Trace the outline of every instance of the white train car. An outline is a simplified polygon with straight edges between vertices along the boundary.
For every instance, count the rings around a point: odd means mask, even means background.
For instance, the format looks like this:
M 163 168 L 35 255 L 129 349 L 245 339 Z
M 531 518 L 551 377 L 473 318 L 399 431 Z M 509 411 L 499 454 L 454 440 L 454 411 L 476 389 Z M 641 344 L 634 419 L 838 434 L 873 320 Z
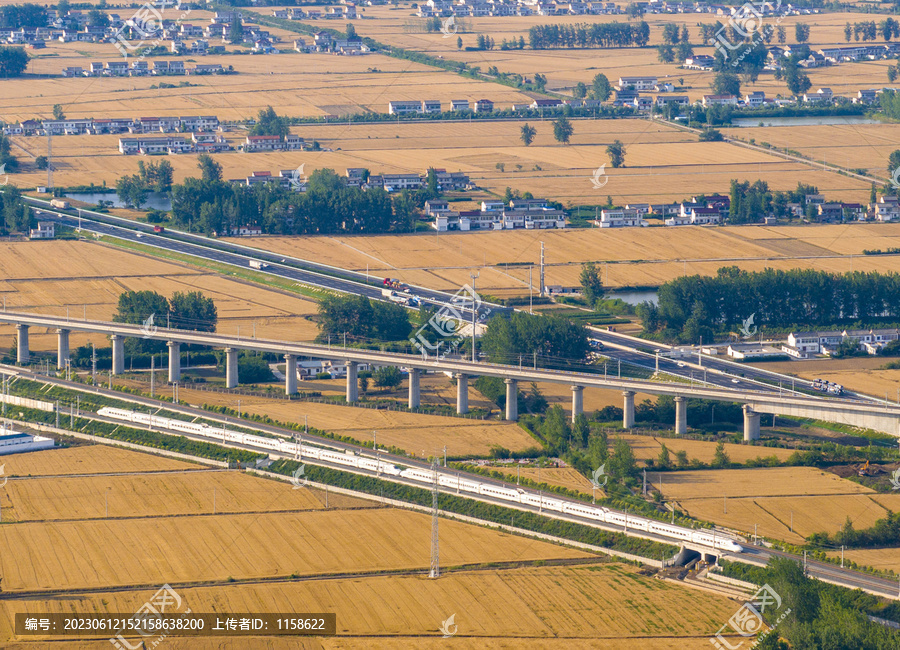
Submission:
M 606 507 L 571 502 L 515 488 L 508 488 L 489 481 L 480 481 L 476 478 L 439 472 L 438 485 L 446 489 L 480 495 L 620 526 L 627 529 L 647 532 L 684 543 L 690 542 L 733 552 L 740 552 L 744 549 L 731 538 L 704 530 L 699 531 L 610 510 Z M 296 443 L 285 439 L 264 437 L 211 427 L 206 424 L 173 419 L 112 407 L 103 407 L 97 411 L 101 416 L 205 437 L 214 440 L 253 446 L 266 450 L 355 468 L 390 476 L 400 477 L 426 485 L 432 485 L 434 478 L 430 470 L 417 467 L 405 468 L 348 450 L 344 452 Z

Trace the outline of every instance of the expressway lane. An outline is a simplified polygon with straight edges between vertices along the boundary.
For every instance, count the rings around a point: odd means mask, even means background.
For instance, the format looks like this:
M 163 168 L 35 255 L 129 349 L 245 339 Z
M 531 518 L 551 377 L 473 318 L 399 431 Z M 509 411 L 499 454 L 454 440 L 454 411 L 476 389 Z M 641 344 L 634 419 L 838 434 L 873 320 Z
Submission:
M 274 275 L 288 280 L 329 290 L 366 296 L 371 299 L 382 300 L 381 286 L 370 284 L 365 274 L 343 269 L 338 269 L 306 260 L 282 256 L 259 249 L 178 231 L 169 231 L 164 235 L 154 233 L 152 226 L 117 217 L 79 209 L 79 217 L 59 210 L 46 208 L 47 202 L 36 199 L 27 199 L 36 206 L 35 213 L 64 225 L 137 243 L 247 269 L 251 260 L 261 260 L 270 265 L 264 270 L 253 271 Z M 689 380 L 697 380 L 719 388 L 752 390 L 775 394 L 792 394 L 785 381 L 784 389 L 770 382 L 782 380 L 776 374 L 750 366 L 736 367 L 732 364 L 704 355 L 701 370 L 690 358 L 683 361 L 660 356 L 658 360 L 637 348 L 653 348 L 652 340 L 642 344 L 597 328 L 591 328 L 591 337 L 604 343 L 602 354 L 615 361 L 621 361 L 651 370 L 658 368 L 662 372 Z M 453 295 L 422 287 L 411 287 L 413 295 L 436 306 L 449 305 Z M 455 302 L 451 308 L 467 321 L 472 317 L 472 308 Z M 486 303 L 478 312 L 482 315 L 488 307 L 493 311 L 509 309 Z M 809 389 L 810 381 L 796 380 L 797 384 Z M 844 398 L 863 398 L 856 395 L 845 395 Z M 610 375 L 617 369 L 609 367 Z

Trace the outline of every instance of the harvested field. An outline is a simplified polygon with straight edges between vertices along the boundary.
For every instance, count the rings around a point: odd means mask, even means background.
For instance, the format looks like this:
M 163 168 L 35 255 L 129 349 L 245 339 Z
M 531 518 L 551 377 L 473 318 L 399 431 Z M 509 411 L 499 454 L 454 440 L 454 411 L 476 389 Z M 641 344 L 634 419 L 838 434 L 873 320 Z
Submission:
M 569 648 L 668 648 L 701 647 L 733 612 L 736 603 L 724 597 L 696 590 L 689 592 L 692 607 L 684 607 L 685 589 L 673 583 L 639 575 L 634 567 L 614 563 L 571 567 L 530 567 L 521 569 L 450 573 L 436 581 L 417 576 L 370 577 L 267 584 L 223 585 L 177 589 L 185 604 L 195 611 L 336 611 L 339 637 L 324 640 L 324 647 L 363 647 L 425 647 L 443 620 L 455 612 L 456 636 L 481 647 L 508 647 L 511 639 L 536 647 Z M 132 611 L 156 591 L 151 590 L 104 593 L 82 597 L 80 611 Z M 27 602 L 6 599 L 0 607 L 0 638 L 10 639 L 9 623 L 16 612 L 24 611 Z M 64 611 L 65 601 L 49 601 L 46 611 Z M 640 637 L 641 645 L 635 645 L 633 637 Z M 288 647 L 275 644 L 266 647 Z
M 900 555 L 897 548 L 879 548 L 875 549 L 862 549 L 848 550 L 844 552 L 844 557 L 845 561 L 853 561 L 860 565 L 872 567 L 879 569 L 889 571 L 900 572 Z M 838 558 L 842 557 L 840 551 L 827 553 L 828 557 Z
M 875 494 L 872 490 L 819 469 L 804 467 L 780 467 L 731 470 L 703 470 L 668 472 L 664 478 L 664 494 L 669 499 L 684 500 L 714 496 L 720 497 L 821 496 L 851 494 Z
M 551 467 L 545 468 L 535 468 L 523 467 L 518 470 L 519 476 L 539 482 L 562 487 L 587 493 L 591 493 L 591 484 L 589 480 L 572 467 L 556 468 Z M 502 472 L 508 476 L 510 481 L 514 480 L 517 475 L 517 470 L 515 466 L 492 466 L 488 469 Z
M 662 492 L 666 499 L 674 501 L 692 516 L 752 534 L 754 523 L 758 526 L 758 535 L 798 543 L 814 532 L 837 532 L 849 516 L 857 529 L 868 527 L 887 513 L 886 509 L 873 490 L 814 468 L 792 467 L 788 468 L 759 468 L 748 470 L 724 470 L 669 472 L 662 475 Z M 651 472 L 649 478 L 658 483 L 657 476 Z
M 765 180 L 772 189 L 794 190 L 798 182 L 812 184 L 833 198 L 867 200 L 870 184 L 768 153 L 722 142 L 698 142 L 695 135 L 663 124 L 642 119 L 602 120 L 576 119 L 570 145 L 555 143 L 550 122 L 533 121 L 538 132 L 533 144 L 526 148 L 518 138 L 524 120 L 406 123 L 308 124 L 292 128 L 301 137 L 318 140 L 327 151 L 215 154 L 227 178 L 244 178 L 253 170 L 293 169 L 304 163 L 306 174 L 317 168 L 331 168 L 342 174 L 346 167 L 366 167 L 374 173 L 422 173 L 430 166 L 466 172 L 479 187 L 501 196 L 507 186 L 575 205 L 598 205 L 610 194 L 618 205 L 633 202 L 665 202 L 688 199 L 691 195 L 725 193 L 732 178 Z M 137 157 L 119 154 L 117 135 L 64 136 L 54 142 L 53 157 L 58 161 L 56 175 L 69 186 L 105 180 L 110 187 L 124 171 L 137 172 Z M 590 181 L 596 169 L 608 162 L 606 146 L 617 138 L 627 146 L 627 166 L 604 170 L 609 179 L 601 195 Z M 194 155 L 170 156 L 176 182 L 198 174 Z M 43 181 L 45 174 L 28 163 L 10 177 L 13 183 L 30 187 Z M 46 153 L 44 138 L 15 136 L 14 143 L 36 156 Z M 246 133 L 236 131 L 224 134 L 234 148 L 241 144 Z
M 498 445 L 511 450 L 520 450 L 535 445 L 535 440 L 515 423 L 487 422 L 462 418 L 324 404 L 311 402 L 297 402 L 187 390 L 180 390 L 179 395 L 182 400 L 198 404 L 220 404 L 235 407 L 240 398 L 242 411 L 268 415 L 276 420 L 303 423 L 308 415 L 310 426 L 365 441 L 373 440 L 373 430 L 377 432 L 378 445 L 399 447 L 415 454 L 434 455 L 446 445 L 449 456 L 488 454 L 491 446 Z
M 728 498 L 726 504 L 722 498 L 700 498 L 677 502 L 692 516 L 752 534 L 754 524 L 758 524 L 758 534 L 769 539 L 779 539 L 794 543 L 800 543 L 812 533 L 820 532 L 835 533 L 841 528 L 849 516 L 857 529 L 869 527 L 888 513 L 871 495 L 855 495 L 779 497 L 755 497 Z M 793 519 L 793 533 L 790 527 Z
M 147 453 L 143 453 L 107 445 L 84 445 L 70 448 L 62 448 L 2 456 L 2 462 L 6 467 L 5 474 L 10 477 L 25 476 L 52 476 L 92 474 L 118 472 L 142 472 L 196 470 L 203 466 Z
M 34 589 L 62 589 L 227 579 L 231 577 L 253 578 L 391 569 L 428 569 L 429 563 L 430 516 L 402 510 L 315 511 L 296 514 L 245 514 L 198 517 L 173 517 L 52 523 L 23 523 L 0 528 L 0 546 L 20 548 L 15 557 L 5 553 L 0 559 L 5 593 Z M 441 521 L 441 558 L 446 565 L 499 561 L 589 557 L 584 553 L 453 521 Z M 110 545 L 108 539 L 141 539 L 142 554 L 136 555 L 131 545 Z
M 708 463 L 713 460 L 717 443 L 677 438 L 625 434 L 620 436 L 626 440 L 633 451 L 637 460 L 657 459 L 661 449 L 661 445 L 665 444 L 673 460 L 676 452 L 683 450 L 687 452 L 688 458 Z M 725 443 L 725 450 L 732 462 L 743 462 L 760 457 L 767 457 L 774 456 L 783 461 L 792 454 L 793 450 L 747 445 Z M 666 479 L 671 474 L 665 474 Z
M 233 334 L 240 326 L 244 332 L 256 331 L 259 336 L 295 340 L 312 340 L 319 330 L 307 317 L 316 312 L 316 303 L 304 298 L 234 280 L 187 266 L 88 242 L 58 241 L 0 243 L 0 277 L 4 278 L 0 290 L 7 309 L 99 320 L 110 320 L 115 312 L 119 295 L 128 290 L 153 290 L 170 297 L 173 293 L 197 290 L 214 300 L 217 306 L 220 332 Z M 32 328 L 29 341 L 32 351 L 51 351 L 57 348 L 56 332 Z M 71 348 L 93 342 L 97 347 L 110 345 L 105 336 L 73 332 L 70 337 Z M 15 330 L 9 326 L 0 326 L 0 347 L 11 347 Z M 65 272 L 56 266 L 46 264 L 47 259 L 65 260 Z
M 576 286 L 583 261 L 608 262 L 600 265 L 604 286 L 654 286 L 683 274 L 714 275 L 720 267 L 734 265 L 746 270 L 805 268 L 833 272 L 863 271 L 900 272 L 900 256 L 861 256 L 863 250 L 900 247 L 900 224 L 854 224 L 814 226 L 757 226 L 598 229 L 532 232 L 528 231 L 442 234 L 407 236 L 360 236 L 285 238 L 271 237 L 252 240 L 249 244 L 264 249 L 366 272 L 367 267 L 373 276 L 391 275 L 411 284 L 453 291 L 470 282 L 469 273 L 473 267 L 481 267 L 477 288 L 486 294 L 529 295 L 529 265 L 539 265 L 540 241 L 545 243 L 546 283 Z M 817 257 L 806 258 L 812 249 Z M 536 270 L 531 282 L 538 283 Z
M 109 518 L 154 517 L 199 514 L 318 509 L 322 507 L 318 499 L 308 490 L 294 490 L 289 484 L 248 476 L 238 471 L 194 471 L 183 473 L 124 475 L 85 478 L 67 476 L 42 479 L 16 479 L 9 481 L 3 495 L 3 515 L 5 521 L 33 521 L 106 518 L 106 506 Z

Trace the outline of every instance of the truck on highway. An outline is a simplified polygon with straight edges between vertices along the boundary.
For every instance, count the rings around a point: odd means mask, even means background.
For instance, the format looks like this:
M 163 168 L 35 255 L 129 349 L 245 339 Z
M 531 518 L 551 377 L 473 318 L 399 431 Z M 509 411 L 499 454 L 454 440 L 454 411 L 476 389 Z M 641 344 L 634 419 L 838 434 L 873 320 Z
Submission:
M 383 281 L 383 287 L 394 290 L 403 292 L 408 293 L 410 292 L 410 288 L 399 280 L 394 278 L 385 278 Z
M 250 260 L 249 265 L 252 268 L 260 270 L 268 268 L 269 264 L 256 260 Z
M 382 291 L 382 296 L 388 300 L 402 305 L 414 308 L 418 308 L 420 305 L 419 299 L 414 296 L 399 293 L 391 289 L 383 288 Z
M 64 200 L 58 199 L 53 199 L 50 201 L 50 205 L 55 208 L 62 209 L 68 209 L 71 207 L 69 202 Z
M 165 232 L 165 228 L 161 226 L 157 225 L 153 226 L 153 231 L 156 233 L 161 233 Z

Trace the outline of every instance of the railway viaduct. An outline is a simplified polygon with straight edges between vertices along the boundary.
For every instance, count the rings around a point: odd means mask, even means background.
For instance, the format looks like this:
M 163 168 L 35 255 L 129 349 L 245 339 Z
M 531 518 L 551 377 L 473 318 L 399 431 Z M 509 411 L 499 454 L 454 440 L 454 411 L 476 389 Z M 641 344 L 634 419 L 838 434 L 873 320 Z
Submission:
M 871 429 L 900 437 L 900 407 L 840 398 L 712 387 L 691 386 L 687 384 L 605 377 L 594 374 L 514 366 L 331 346 L 235 336 L 165 328 L 145 329 L 137 325 L 0 311 L 0 321 L 17 327 L 17 363 L 22 364 L 29 362 L 29 328 L 36 327 L 56 331 L 58 339 L 57 368 L 64 369 L 69 361 L 69 337 L 72 330 L 109 335 L 112 345 L 112 374 L 124 373 L 124 340 L 131 337 L 163 341 L 168 344 L 168 380 L 173 383 L 180 380 L 181 366 L 180 345 L 194 344 L 224 349 L 226 356 L 226 386 L 232 388 L 238 385 L 238 351 L 245 350 L 283 355 L 290 369 L 300 357 L 340 361 L 347 363 L 346 402 L 351 403 L 358 401 L 358 363 L 405 367 L 409 372 L 409 408 L 417 408 L 420 403 L 420 375 L 427 371 L 449 373 L 457 379 L 457 413 L 468 412 L 468 382 L 472 377 L 489 376 L 504 379 L 506 386 L 506 420 L 517 420 L 518 382 L 547 382 L 571 386 L 573 418 L 583 411 L 583 390 L 589 388 L 623 391 L 623 427 L 634 427 L 634 397 L 637 392 L 673 396 L 676 404 L 675 434 L 687 433 L 687 398 L 743 403 L 744 414 L 744 440 L 759 439 L 761 413 L 816 419 Z M 288 394 L 297 393 L 297 372 L 286 372 L 285 390 Z

